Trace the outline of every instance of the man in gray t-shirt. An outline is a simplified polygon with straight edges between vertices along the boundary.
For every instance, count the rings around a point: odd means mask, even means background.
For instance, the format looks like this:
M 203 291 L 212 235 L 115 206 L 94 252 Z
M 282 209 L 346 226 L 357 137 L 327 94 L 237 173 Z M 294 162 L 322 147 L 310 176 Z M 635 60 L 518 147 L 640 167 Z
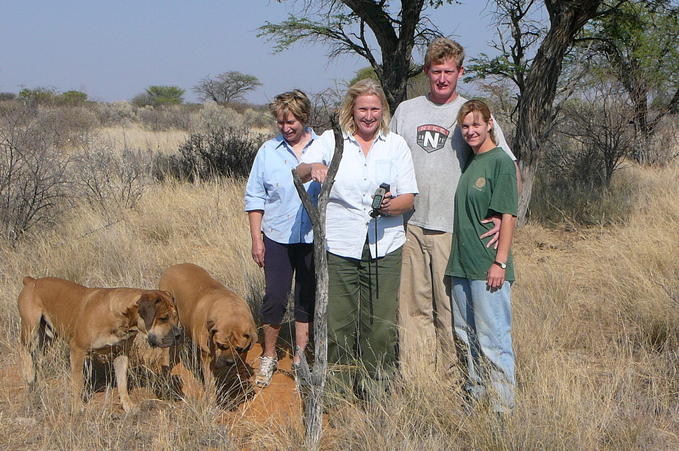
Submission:
M 403 248 L 403 260 L 401 280 L 399 314 L 401 362 L 404 373 L 423 364 L 449 374 L 456 362 L 453 340 L 453 327 L 449 281 L 445 274 L 452 243 L 454 196 L 458 181 L 471 150 L 462 137 L 456 122 L 458 111 L 466 100 L 457 93 L 457 83 L 463 74 L 464 51 L 458 43 L 440 37 L 430 44 L 425 57 L 424 71 L 430 83 L 430 92 L 426 95 L 400 103 L 391 121 L 391 130 L 405 138 L 411 150 L 419 192 L 415 199 L 415 209 L 408 221 L 406 234 L 407 240 Z M 514 159 L 497 122 L 495 132 L 499 145 Z

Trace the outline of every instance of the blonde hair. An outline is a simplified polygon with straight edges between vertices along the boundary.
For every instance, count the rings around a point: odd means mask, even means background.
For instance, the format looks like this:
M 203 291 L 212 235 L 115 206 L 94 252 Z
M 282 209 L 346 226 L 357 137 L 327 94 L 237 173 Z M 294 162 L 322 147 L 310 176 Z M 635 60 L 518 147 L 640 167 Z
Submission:
M 277 95 L 269 106 L 270 111 L 275 118 L 278 118 L 281 114 L 290 113 L 304 126 L 308 123 L 311 111 L 311 103 L 308 97 L 303 91 L 296 89 Z
M 425 70 L 429 68 L 433 64 L 440 64 L 449 59 L 453 59 L 459 69 L 463 64 L 464 56 L 464 50 L 462 46 L 455 41 L 445 38 L 438 38 L 433 41 L 430 44 L 425 55 L 424 66 Z
M 350 135 L 356 134 L 357 129 L 353 115 L 353 110 L 357 97 L 364 95 L 376 95 L 380 100 L 382 111 L 382 118 L 380 126 L 380 130 L 385 134 L 389 134 L 390 110 L 384 92 L 378 82 L 372 79 L 362 79 L 349 87 L 343 101 L 339 114 L 339 120 L 341 128 Z
M 470 113 L 474 114 L 478 113 L 487 125 L 491 119 L 491 113 L 487 104 L 481 100 L 476 99 L 474 100 L 470 100 L 463 104 L 458 113 L 457 120 L 458 125 L 461 125 L 465 117 Z M 494 132 L 494 128 L 491 128 L 489 132 L 490 137 L 493 143 L 497 144 Z

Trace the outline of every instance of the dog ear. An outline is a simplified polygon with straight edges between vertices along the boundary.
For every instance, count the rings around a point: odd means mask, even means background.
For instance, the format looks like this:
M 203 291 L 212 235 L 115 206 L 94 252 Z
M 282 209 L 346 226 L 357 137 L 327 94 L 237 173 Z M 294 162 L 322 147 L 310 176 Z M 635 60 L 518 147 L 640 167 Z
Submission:
M 170 299 L 172 304 L 176 307 L 176 302 L 175 298 L 171 292 L 169 291 L 161 290 L 160 292 L 165 295 Z
M 210 353 L 214 358 L 215 352 L 215 346 L 213 338 L 216 331 L 215 327 L 215 322 L 212 320 L 208 320 L 206 323 L 206 328 L 208 332 L 207 343 Z
M 139 316 L 144 320 L 145 327 L 148 332 L 151 329 L 155 315 L 156 311 L 156 306 L 158 299 L 147 293 L 143 293 L 137 301 L 138 311 Z

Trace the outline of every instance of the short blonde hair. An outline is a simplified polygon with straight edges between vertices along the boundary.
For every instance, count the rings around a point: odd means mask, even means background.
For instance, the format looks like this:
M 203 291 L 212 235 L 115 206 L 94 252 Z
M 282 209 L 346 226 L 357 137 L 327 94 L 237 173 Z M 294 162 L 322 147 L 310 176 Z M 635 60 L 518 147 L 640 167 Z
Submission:
M 464 50 L 462 46 L 455 41 L 445 38 L 438 38 L 433 41 L 430 44 L 425 55 L 424 66 L 425 70 L 429 68 L 433 64 L 440 64 L 449 59 L 453 59 L 459 69 L 463 64 L 464 56 Z
M 282 114 L 291 113 L 302 125 L 306 126 L 309 120 L 311 109 L 311 103 L 308 97 L 303 91 L 296 89 L 277 95 L 269 106 L 270 111 L 275 118 Z
M 481 100 L 475 99 L 474 100 L 470 100 L 463 104 L 458 113 L 457 120 L 458 126 L 461 126 L 464 119 L 469 113 L 477 114 L 478 113 L 487 125 L 491 119 L 491 113 L 487 104 Z M 489 133 L 491 139 L 494 144 L 498 144 L 494 133 L 494 129 L 491 129 Z
M 376 95 L 380 100 L 382 111 L 382 119 L 380 129 L 385 135 L 389 133 L 390 112 L 386 97 L 383 90 L 378 82 L 372 79 L 362 79 L 354 84 L 348 89 L 339 112 L 339 120 L 341 128 L 350 135 L 356 134 L 357 128 L 353 116 L 353 110 L 357 97 L 364 95 Z

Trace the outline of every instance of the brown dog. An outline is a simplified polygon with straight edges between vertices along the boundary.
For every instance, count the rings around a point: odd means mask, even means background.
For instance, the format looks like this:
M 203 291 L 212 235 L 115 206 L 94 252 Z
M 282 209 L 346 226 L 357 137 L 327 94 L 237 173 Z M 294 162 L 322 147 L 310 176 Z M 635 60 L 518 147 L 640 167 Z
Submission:
M 21 335 L 24 377 L 31 386 L 35 383 L 36 354 L 42 333 L 51 338 L 59 334 L 69 343 L 70 353 L 71 378 L 74 408 L 80 409 L 84 360 L 89 352 L 114 357 L 113 363 L 117 385 L 123 409 L 127 412 L 133 411 L 135 406 L 130 399 L 127 388 L 128 350 L 138 332 L 145 334 L 150 345 L 154 347 L 168 347 L 175 344 L 181 336 L 176 308 L 169 293 L 156 290 L 147 290 L 128 288 L 88 288 L 66 280 L 51 277 L 36 279 L 27 276 L 23 280 L 23 286 L 18 298 L 18 307 L 21 319 Z
M 214 373 L 229 366 L 235 365 L 244 369 L 247 353 L 257 340 L 257 329 L 250 309 L 245 300 L 212 278 L 206 270 L 194 264 L 185 263 L 172 266 L 165 271 L 160 279 L 159 288 L 172 294 L 176 302 L 180 320 L 185 332 L 200 351 L 203 376 L 206 387 L 214 384 Z

